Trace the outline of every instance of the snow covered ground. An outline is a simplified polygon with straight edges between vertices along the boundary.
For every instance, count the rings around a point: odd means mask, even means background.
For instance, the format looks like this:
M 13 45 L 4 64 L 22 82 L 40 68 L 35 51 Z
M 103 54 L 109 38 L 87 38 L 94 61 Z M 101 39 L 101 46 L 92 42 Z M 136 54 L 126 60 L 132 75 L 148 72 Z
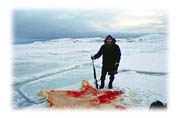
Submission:
M 95 54 L 99 49 L 102 44 L 104 39 L 100 38 L 83 38 L 75 39 L 68 38 L 64 39 L 57 39 L 48 41 L 29 43 L 31 44 L 17 44 L 13 45 L 13 75 L 13 96 L 12 94 L 13 100 L 12 104 L 14 108 L 45 108 L 45 99 L 37 96 L 36 94 L 41 90 L 54 89 L 79 89 L 82 80 L 88 80 L 93 86 L 93 76 L 92 63 L 90 58 L 91 54 Z M 125 95 L 124 98 L 118 101 L 126 107 L 130 109 L 148 109 L 150 105 L 153 101 L 158 100 L 167 103 L 168 101 L 168 59 L 167 35 L 163 34 L 151 34 L 143 36 L 137 38 L 121 39 L 117 39 L 117 44 L 119 44 L 122 54 L 121 61 L 119 69 L 119 73 L 116 75 L 114 83 L 115 88 L 121 89 L 125 91 Z M 101 58 L 95 61 L 96 69 L 98 78 L 100 77 L 101 69 Z M 109 80 L 108 75 L 106 78 L 106 89 Z

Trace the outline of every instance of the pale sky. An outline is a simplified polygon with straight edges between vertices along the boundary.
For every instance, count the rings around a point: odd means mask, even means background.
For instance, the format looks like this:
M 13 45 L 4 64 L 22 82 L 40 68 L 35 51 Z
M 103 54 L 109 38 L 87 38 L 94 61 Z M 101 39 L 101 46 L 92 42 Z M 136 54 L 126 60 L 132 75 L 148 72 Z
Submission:
M 16 39 L 21 38 L 25 39 L 32 38 L 37 38 L 35 39 L 42 38 L 56 38 L 80 36 L 98 36 L 106 34 L 130 33 L 167 33 L 167 14 L 162 11 L 137 11 L 129 10 L 131 11 L 125 10 L 127 11 L 119 10 L 111 10 L 106 9 L 102 10 L 17 10 L 13 12 L 14 35 Z

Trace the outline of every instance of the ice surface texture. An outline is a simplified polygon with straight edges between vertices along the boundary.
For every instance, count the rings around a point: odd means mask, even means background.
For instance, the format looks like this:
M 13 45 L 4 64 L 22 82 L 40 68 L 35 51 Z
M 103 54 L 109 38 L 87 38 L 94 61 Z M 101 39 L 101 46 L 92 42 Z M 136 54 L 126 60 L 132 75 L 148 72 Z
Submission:
M 63 90 L 70 89 L 74 90 L 78 89 L 80 85 L 82 80 L 88 80 L 93 86 L 93 75 L 92 64 L 90 58 L 91 54 L 95 54 L 99 49 L 102 44 L 104 39 L 100 38 L 77 38 L 75 39 L 67 38 L 65 39 L 56 39 L 48 41 L 29 43 L 31 44 L 17 44 L 13 45 L 13 90 L 13 105 L 15 108 L 36 107 L 45 107 L 44 102 L 44 98 L 39 97 L 35 94 L 41 90 L 56 89 Z M 167 38 L 166 40 L 167 35 L 163 34 L 150 34 L 152 35 L 147 35 L 136 38 L 122 39 L 117 39 L 117 43 L 121 49 L 122 55 L 118 73 L 115 78 L 114 85 L 117 88 L 125 90 L 125 96 L 119 102 L 128 108 L 143 108 L 148 109 L 151 103 L 156 100 L 160 100 L 163 102 L 167 102 L 167 92 L 168 64 L 167 55 L 168 57 Z M 99 79 L 101 72 L 101 58 L 95 61 L 97 76 Z M 106 81 L 106 87 L 109 80 L 108 75 Z

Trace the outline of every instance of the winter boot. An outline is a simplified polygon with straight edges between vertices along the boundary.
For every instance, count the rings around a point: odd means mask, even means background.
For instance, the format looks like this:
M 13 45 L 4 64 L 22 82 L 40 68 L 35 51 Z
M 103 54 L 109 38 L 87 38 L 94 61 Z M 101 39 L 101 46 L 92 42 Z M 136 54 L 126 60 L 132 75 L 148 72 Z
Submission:
M 110 80 L 108 86 L 109 89 L 113 89 L 112 82 L 113 84 L 114 78 L 114 74 L 112 75 L 110 75 Z
M 102 79 L 101 80 L 101 85 L 99 89 L 103 89 L 104 87 L 104 81 L 106 80 Z

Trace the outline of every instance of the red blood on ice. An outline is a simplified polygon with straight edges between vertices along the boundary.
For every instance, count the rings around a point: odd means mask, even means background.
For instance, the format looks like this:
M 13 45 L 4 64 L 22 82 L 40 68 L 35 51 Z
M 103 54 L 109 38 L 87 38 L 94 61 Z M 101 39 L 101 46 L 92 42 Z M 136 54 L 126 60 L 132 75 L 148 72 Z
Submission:
M 47 91 L 47 102 L 49 103 L 49 107 L 60 108 L 97 108 L 109 108 L 109 107 L 117 109 L 124 109 L 126 108 L 121 105 L 119 105 L 115 104 L 115 102 L 118 98 L 122 97 L 123 92 L 119 91 L 102 90 L 98 90 L 89 85 L 88 81 L 84 80 L 82 82 L 82 87 L 79 91 L 69 90 L 65 91 L 59 90 L 53 90 Z

